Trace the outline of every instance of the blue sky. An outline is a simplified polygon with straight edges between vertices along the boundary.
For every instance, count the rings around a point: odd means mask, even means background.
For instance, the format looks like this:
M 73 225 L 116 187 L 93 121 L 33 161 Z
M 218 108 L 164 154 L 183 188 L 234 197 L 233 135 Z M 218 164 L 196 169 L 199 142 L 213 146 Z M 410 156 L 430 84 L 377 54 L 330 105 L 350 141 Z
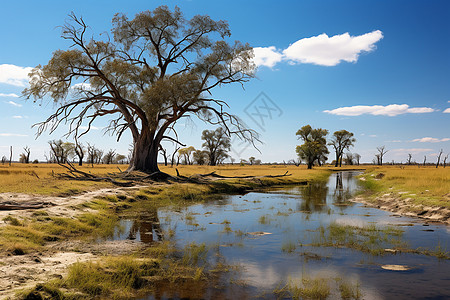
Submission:
M 48 151 L 47 141 L 61 138 L 67 128 L 63 127 L 50 136 L 45 134 L 35 140 L 36 129 L 31 125 L 42 121 L 53 111 L 54 105 L 44 99 L 42 106 L 18 97 L 26 84 L 27 68 L 46 64 L 55 50 L 68 48 L 69 44 L 60 38 L 61 28 L 71 11 L 82 17 L 96 34 L 111 30 L 111 19 L 116 12 L 124 12 L 131 18 L 135 13 L 165 4 L 170 7 L 179 6 L 187 19 L 196 14 L 207 14 L 216 20 L 228 20 L 232 33 L 232 39 L 247 42 L 255 49 L 255 61 L 260 65 L 255 78 L 242 89 L 239 85 L 222 87 L 214 91 L 214 96 L 229 101 L 231 112 L 241 117 L 247 125 L 259 131 L 264 144 L 259 146 L 261 153 L 252 148 L 234 142 L 232 155 L 237 159 L 254 156 L 266 162 L 283 161 L 295 158 L 295 146 L 299 143 L 294 133 L 302 126 L 308 124 L 334 131 L 344 129 L 355 133 L 356 145 L 350 151 L 362 154 L 362 161 L 371 162 L 378 146 L 385 145 L 388 150 L 386 160 L 405 161 L 409 152 L 413 155 L 413 160 L 422 161 L 425 154 L 428 161 L 435 161 L 437 152 L 442 148 L 446 154 L 450 149 L 450 1 L 268 1 L 131 1 L 79 1 L 75 2 L 59 1 L 10 1 L 2 3 L 2 17 L 0 23 L 0 156 L 9 156 L 9 146 L 13 146 L 16 160 L 25 144 L 31 148 L 31 157 L 42 160 Z M 128 134 L 118 143 L 111 136 L 103 136 L 101 129 L 106 123 L 106 119 L 83 140 L 105 149 L 114 149 L 126 155 L 132 138 Z M 201 148 L 201 131 L 208 127 L 195 118 L 188 122 L 179 122 L 178 127 L 182 142 Z M 261 96 L 272 109 L 272 115 L 262 119 L 252 114 L 262 103 Z

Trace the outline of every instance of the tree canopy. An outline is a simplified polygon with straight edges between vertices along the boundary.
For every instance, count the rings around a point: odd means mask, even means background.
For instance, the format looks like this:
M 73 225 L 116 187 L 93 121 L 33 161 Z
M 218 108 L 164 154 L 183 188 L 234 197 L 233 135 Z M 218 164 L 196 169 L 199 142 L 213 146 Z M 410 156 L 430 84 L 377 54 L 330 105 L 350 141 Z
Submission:
M 326 145 L 326 135 L 328 134 L 328 130 L 319 128 L 314 130 L 310 125 L 306 125 L 299 129 L 296 134 L 298 138 L 304 141 L 304 143 L 296 147 L 296 151 L 298 155 L 301 159 L 305 160 L 310 170 L 316 161 L 320 165 L 327 160 L 327 156 L 329 152 Z
M 243 84 L 251 78 L 255 67 L 252 62 L 253 52 L 251 46 L 238 42 L 230 43 L 226 40 L 232 34 L 226 21 L 215 21 L 205 15 L 196 15 L 187 21 L 178 7 L 172 11 L 165 5 L 152 10 L 139 13 L 132 19 L 121 13 L 116 14 L 112 21 L 112 38 L 106 34 L 96 37 L 90 35 L 90 29 L 83 19 L 71 14 L 70 19 L 62 28 L 62 38 L 72 42 L 69 50 L 56 50 L 47 65 L 36 67 L 30 74 L 30 86 L 22 93 L 28 98 L 41 99 L 48 96 L 58 105 L 56 111 L 38 126 L 38 135 L 47 129 L 52 133 L 62 122 L 70 124 L 67 135 L 74 135 L 76 140 L 89 131 L 97 118 L 108 116 L 110 121 L 106 131 L 116 135 L 118 141 L 124 132 L 130 130 L 133 140 L 133 152 L 129 170 L 135 169 L 148 172 L 158 172 L 157 157 L 162 139 L 179 143 L 175 125 L 181 117 L 196 116 L 204 121 L 215 125 L 220 124 L 228 135 L 235 133 L 244 139 L 253 141 L 256 136 L 255 132 L 244 127 L 236 116 L 226 112 L 227 104 L 224 100 L 212 97 L 212 90 L 222 85 L 234 83 Z
M 220 127 L 213 131 L 207 130 L 203 130 L 201 139 L 205 141 L 202 145 L 207 153 L 209 161 L 209 165 L 214 166 L 222 162 L 226 158 L 228 157 L 227 151 L 229 151 L 231 146 L 231 140 L 226 134 L 226 130 Z
M 335 149 L 336 156 L 335 167 L 338 167 L 338 165 L 342 166 L 342 162 L 343 156 L 345 150 L 349 150 L 350 147 L 353 146 L 357 139 L 353 138 L 354 134 L 346 130 L 342 130 L 334 132 L 331 141 L 327 144 L 331 146 Z

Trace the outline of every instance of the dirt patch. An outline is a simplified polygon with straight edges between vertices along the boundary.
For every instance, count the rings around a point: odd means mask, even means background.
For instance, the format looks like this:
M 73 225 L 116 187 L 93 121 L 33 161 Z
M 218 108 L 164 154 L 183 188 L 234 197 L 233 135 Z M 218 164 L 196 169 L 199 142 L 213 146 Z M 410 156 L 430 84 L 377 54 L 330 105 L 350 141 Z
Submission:
M 105 255 L 119 255 L 128 254 L 138 250 L 144 244 L 140 242 L 127 240 L 119 241 L 98 241 L 91 243 L 84 241 L 70 240 L 59 242 L 52 242 L 46 245 L 43 251 L 26 254 L 22 253 L 0 252 L 0 299 L 12 298 L 21 290 L 34 287 L 37 283 L 45 282 L 53 278 L 61 278 L 66 275 L 68 266 L 76 262 L 81 262 L 99 259 Z M 19 205 L 30 205 L 45 204 L 43 208 L 39 209 L 11 210 L 0 210 L 0 226 L 4 226 L 8 223 L 2 220 L 9 216 L 20 219 L 30 218 L 38 211 L 45 211 L 48 216 L 73 217 L 91 210 L 87 208 L 80 208 L 80 204 L 88 202 L 99 196 L 127 194 L 142 187 L 122 188 L 113 189 L 104 189 L 66 197 L 53 197 L 12 193 L 0 193 L 0 203 L 13 203 Z
M 389 193 L 377 197 L 373 199 L 370 199 L 364 196 L 357 196 L 350 201 L 362 203 L 368 206 L 373 207 L 387 211 L 393 212 L 397 214 L 411 217 L 415 217 L 437 222 L 440 222 L 450 224 L 450 209 L 443 207 L 435 207 L 419 205 L 415 204 L 412 198 L 402 198 L 400 194 L 393 193 Z

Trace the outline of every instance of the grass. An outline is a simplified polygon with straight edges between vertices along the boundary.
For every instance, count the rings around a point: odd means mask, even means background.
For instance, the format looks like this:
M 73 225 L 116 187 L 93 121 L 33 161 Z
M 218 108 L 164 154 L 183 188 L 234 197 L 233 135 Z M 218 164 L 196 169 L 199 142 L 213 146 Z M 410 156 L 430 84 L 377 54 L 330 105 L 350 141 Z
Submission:
M 68 196 L 95 189 L 115 187 L 110 183 L 104 182 L 78 181 L 62 180 L 52 175 L 59 173 L 63 173 L 67 170 L 56 164 L 48 164 L 44 163 L 36 164 L 29 164 L 13 163 L 10 167 L 9 164 L 0 165 L 0 193 L 8 192 L 60 196 Z M 160 170 L 174 176 L 177 168 L 182 175 L 189 176 L 195 174 L 202 174 L 214 171 L 218 174 L 228 176 L 244 176 L 249 175 L 256 176 L 284 174 L 287 170 L 293 176 L 278 178 L 264 178 L 256 181 L 239 179 L 219 180 L 226 185 L 222 186 L 218 183 L 214 186 L 218 189 L 230 188 L 231 183 L 235 191 L 239 192 L 239 185 L 243 184 L 246 187 L 254 187 L 268 185 L 285 184 L 289 183 L 294 184 L 300 181 L 310 180 L 315 178 L 328 176 L 329 172 L 328 168 L 316 168 L 308 171 L 304 165 L 299 167 L 279 165 L 243 166 L 235 165 L 215 166 L 180 165 L 176 167 L 166 167 L 160 164 Z M 118 172 L 119 168 L 124 171 L 127 167 L 126 165 L 96 165 L 92 166 L 86 164 L 77 168 L 82 171 L 96 175 L 105 175 Z
M 283 287 L 275 289 L 273 292 L 277 297 L 279 299 L 283 299 L 287 298 L 292 299 L 326 299 L 330 296 L 339 294 L 342 299 L 361 299 L 363 296 L 358 282 L 352 282 L 348 280 L 345 280 L 339 277 L 335 278 L 312 277 L 304 275 L 301 279 L 294 280 L 290 279 Z
M 404 244 L 401 239 L 403 231 L 397 228 L 389 226 L 380 227 L 373 224 L 361 227 L 360 226 L 344 225 L 333 222 L 326 227 L 322 226 L 317 229 L 314 241 L 309 245 L 314 246 L 336 247 L 337 248 L 344 247 L 359 251 L 373 255 L 384 255 L 386 248 L 403 248 Z
M 360 182 L 367 190 L 371 192 L 373 197 L 388 193 L 394 193 L 398 196 L 404 198 L 411 198 L 415 204 L 429 206 L 445 207 L 450 208 L 449 194 L 450 188 L 450 168 L 436 168 L 432 166 L 384 166 L 380 167 L 370 167 L 363 176 L 365 180 Z

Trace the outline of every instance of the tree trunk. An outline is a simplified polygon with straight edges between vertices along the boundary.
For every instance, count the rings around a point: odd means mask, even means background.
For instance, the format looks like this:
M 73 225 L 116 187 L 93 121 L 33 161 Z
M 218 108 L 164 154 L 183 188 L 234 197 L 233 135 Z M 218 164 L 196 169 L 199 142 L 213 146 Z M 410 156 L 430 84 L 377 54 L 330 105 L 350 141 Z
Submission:
M 135 143 L 134 147 L 133 156 L 130 163 L 129 171 L 133 170 L 140 171 L 148 173 L 160 172 L 157 160 L 159 149 L 159 141 L 152 139 L 149 134 L 145 133 L 141 133 L 138 140 Z

